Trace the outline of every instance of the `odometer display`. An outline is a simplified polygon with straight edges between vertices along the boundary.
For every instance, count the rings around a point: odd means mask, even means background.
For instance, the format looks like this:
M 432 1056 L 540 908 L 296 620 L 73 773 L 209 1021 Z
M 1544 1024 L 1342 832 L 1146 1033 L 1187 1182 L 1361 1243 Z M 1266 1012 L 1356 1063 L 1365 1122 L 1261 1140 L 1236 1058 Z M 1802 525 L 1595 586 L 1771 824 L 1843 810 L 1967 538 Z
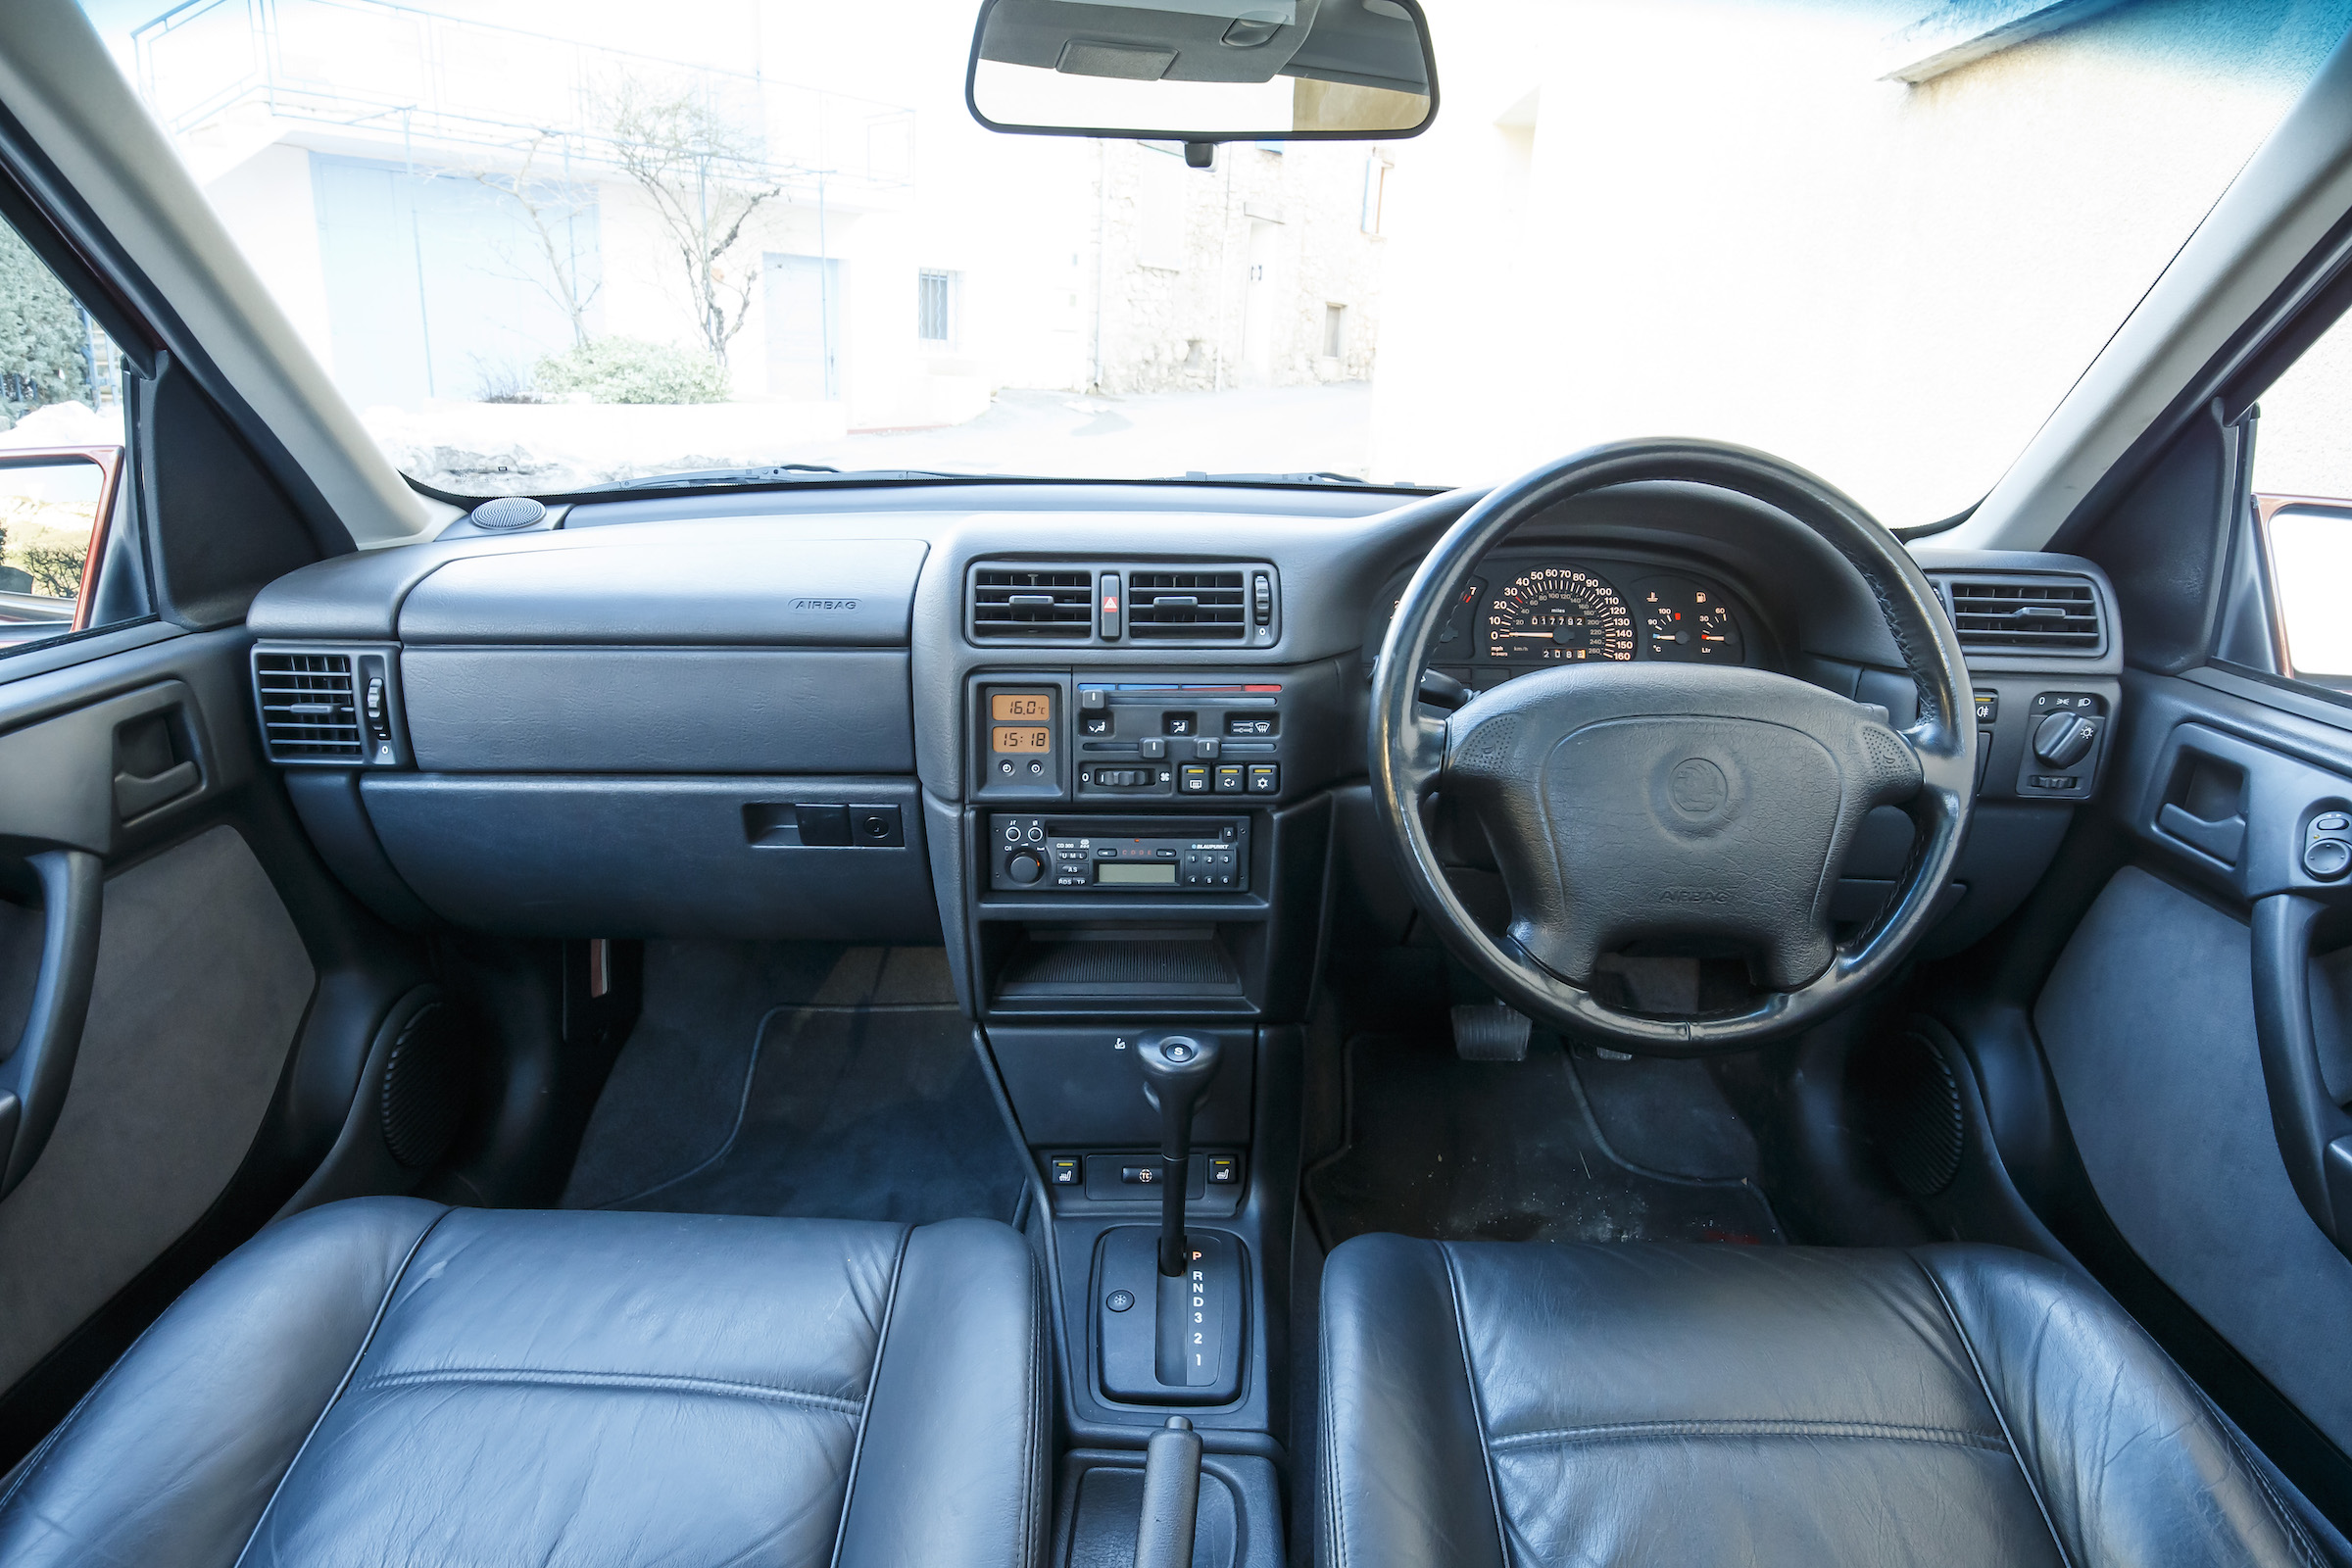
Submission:
M 1543 567 L 1518 576 L 1495 593 L 1488 615 L 1486 655 L 1492 662 L 1536 662 L 1633 660 L 1636 649 L 1635 626 L 1626 603 L 1610 585 L 1590 573 L 1574 567 Z

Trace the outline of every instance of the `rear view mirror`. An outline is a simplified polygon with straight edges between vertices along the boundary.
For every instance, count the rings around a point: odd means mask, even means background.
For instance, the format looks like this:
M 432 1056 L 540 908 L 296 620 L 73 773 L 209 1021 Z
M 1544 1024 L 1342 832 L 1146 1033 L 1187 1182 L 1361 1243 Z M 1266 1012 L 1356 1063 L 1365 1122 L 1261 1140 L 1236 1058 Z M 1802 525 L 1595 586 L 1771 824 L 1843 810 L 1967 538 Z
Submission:
M 1020 133 L 1130 137 L 1202 144 L 1228 140 L 1390 139 L 1417 135 L 1434 118 L 1439 94 L 1427 24 L 1417 0 L 987 0 L 980 13 L 967 79 L 967 101 L 977 121 L 993 130 Z
M 122 463 L 122 448 L 108 447 L 0 450 L 0 646 L 48 638 L 86 628 Z

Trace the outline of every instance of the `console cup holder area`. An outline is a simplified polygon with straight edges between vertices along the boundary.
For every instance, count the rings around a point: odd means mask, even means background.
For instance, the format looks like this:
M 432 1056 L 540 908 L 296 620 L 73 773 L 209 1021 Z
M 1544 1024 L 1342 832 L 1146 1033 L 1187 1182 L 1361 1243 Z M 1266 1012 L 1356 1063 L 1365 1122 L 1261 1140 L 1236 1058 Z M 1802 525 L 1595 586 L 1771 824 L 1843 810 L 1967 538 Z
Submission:
M 1002 1003 L 1082 1000 L 1161 1000 L 1188 1004 L 1240 1002 L 1245 996 L 1240 972 L 1217 926 L 1212 925 L 1122 926 L 1017 926 L 997 974 L 995 996 Z

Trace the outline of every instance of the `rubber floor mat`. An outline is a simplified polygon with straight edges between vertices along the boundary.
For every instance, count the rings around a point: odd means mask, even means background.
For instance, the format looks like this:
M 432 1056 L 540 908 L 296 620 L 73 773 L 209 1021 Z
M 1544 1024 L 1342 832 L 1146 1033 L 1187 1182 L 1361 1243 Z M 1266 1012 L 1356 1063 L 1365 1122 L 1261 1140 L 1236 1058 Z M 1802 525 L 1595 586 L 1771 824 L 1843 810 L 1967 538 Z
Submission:
M 1625 1160 L 1599 1129 L 1582 1085 L 1557 1036 L 1537 1034 L 1522 1063 L 1464 1062 L 1446 1040 L 1389 1035 L 1359 1035 L 1348 1048 L 1348 1144 L 1306 1176 L 1308 1205 L 1326 1248 L 1366 1232 L 1383 1231 L 1439 1240 L 1559 1241 L 1667 1240 L 1777 1245 L 1785 1238 L 1762 1192 L 1747 1179 L 1702 1179 L 1669 1174 Z
M 922 1223 L 957 1216 L 1016 1220 L 1027 1187 L 1027 1163 L 1000 1113 L 971 1042 L 971 1024 L 943 996 L 945 975 L 931 976 L 924 950 L 849 950 L 818 956 L 807 974 L 762 952 L 712 947 L 655 955 L 648 1008 L 664 1027 L 639 1027 L 597 1106 L 564 1206 L 871 1219 Z M 784 1004 L 753 1003 L 762 991 L 794 998 Z

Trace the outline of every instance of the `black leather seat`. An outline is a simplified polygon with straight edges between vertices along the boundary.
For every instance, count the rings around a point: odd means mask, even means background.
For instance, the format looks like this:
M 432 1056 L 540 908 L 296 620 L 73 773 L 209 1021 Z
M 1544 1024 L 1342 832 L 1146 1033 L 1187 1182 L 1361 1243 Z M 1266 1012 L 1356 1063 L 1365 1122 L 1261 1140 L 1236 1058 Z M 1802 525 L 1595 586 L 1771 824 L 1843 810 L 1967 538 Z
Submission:
M 209 1273 L 162 1317 L 20 1470 L 0 1504 L 0 1560 L 19 1568 L 39 1564 L 827 1564 L 1019 1565 L 1033 1562 L 1043 1529 L 1048 1427 L 1042 1308 L 1027 1248 L 1006 1226 L 970 1220 L 926 1226 L 724 1216 L 454 1210 L 412 1199 L 337 1203 L 274 1224 Z
M 1941 1245 L 1905 1251 L 1634 1245 L 1447 1244 L 1367 1235 L 1334 1250 L 1323 1285 L 1322 1493 L 1317 1550 L 1326 1568 L 1401 1564 L 2317 1564 L 2310 1539 L 2191 1384 L 2109 1298 L 2057 1265 L 2002 1249 Z

